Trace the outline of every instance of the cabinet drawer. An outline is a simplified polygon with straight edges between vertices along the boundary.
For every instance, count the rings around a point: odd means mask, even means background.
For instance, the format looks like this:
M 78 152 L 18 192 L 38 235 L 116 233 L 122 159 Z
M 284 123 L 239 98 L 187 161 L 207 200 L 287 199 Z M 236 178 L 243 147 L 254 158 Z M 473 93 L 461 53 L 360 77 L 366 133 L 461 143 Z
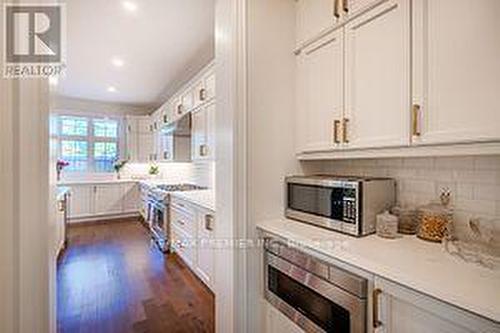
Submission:
M 186 233 L 191 237 L 195 237 L 196 223 L 194 213 L 187 210 L 180 209 L 172 206 L 171 213 L 171 225 L 176 227 Z

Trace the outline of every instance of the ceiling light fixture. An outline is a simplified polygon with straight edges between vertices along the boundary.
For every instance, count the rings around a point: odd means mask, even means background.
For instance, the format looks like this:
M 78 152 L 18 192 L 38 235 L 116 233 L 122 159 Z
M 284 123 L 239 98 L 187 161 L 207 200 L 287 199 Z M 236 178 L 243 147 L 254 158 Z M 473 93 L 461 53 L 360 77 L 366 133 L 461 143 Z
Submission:
M 109 92 L 115 92 L 118 90 L 113 86 L 109 86 L 107 90 Z
M 130 12 L 135 12 L 137 9 L 137 4 L 131 1 L 123 1 L 122 4 L 124 8 L 125 9 Z
M 112 64 L 116 67 L 123 67 L 125 63 L 123 62 L 125 61 L 119 58 L 113 58 L 111 62 L 112 62 Z

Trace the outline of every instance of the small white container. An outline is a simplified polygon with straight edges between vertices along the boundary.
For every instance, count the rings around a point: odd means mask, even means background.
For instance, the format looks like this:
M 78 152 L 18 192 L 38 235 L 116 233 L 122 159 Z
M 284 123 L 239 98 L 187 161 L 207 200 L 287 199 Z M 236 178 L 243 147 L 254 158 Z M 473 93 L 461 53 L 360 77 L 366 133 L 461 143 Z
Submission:
M 376 220 L 376 231 L 377 235 L 384 238 L 388 238 L 392 239 L 397 238 L 398 232 L 398 217 L 389 213 L 390 212 L 386 211 L 384 213 L 377 215 Z

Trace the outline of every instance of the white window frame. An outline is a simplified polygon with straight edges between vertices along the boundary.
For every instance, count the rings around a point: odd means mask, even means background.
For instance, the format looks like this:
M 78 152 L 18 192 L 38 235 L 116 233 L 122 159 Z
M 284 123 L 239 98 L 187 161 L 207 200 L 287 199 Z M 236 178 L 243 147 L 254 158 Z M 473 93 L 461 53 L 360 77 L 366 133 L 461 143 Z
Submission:
M 96 114 L 85 114 L 66 112 L 61 112 L 57 114 L 56 140 L 57 138 L 57 155 L 60 159 L 62 155 L 62 141 L 85 141 L 88 145 L 88 158 L 87 156 L 88 167 L 86 171 L 67 171 L 68 173 L 73 175 L 80 174 L 90 174 L 95 173 L 108 174 L 113 172 L 97 172 L 95 167 L 94 148 L 94 143 L 99 142 L 117 142 L 117 154 L 118 158 L 121 158 L 124 149 L 124 141 L 123 117 L 98 115 Z M 87 119 L 88 123 L 88 127 L 87 136 L 67 135 L 62 135 L 62 123 L 60 120 L 61 117 L 78 117 Z M 93 121 L 96 120 L 112 120 L 118 122 L 118 134 L 117 138 L 98 137 L 94 136 L 94 130 Z

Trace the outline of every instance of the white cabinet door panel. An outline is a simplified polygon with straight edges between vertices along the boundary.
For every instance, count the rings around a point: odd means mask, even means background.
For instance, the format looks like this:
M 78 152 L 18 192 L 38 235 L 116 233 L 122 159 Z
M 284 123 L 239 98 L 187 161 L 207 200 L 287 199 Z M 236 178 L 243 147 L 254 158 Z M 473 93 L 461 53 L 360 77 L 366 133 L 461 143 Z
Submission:
M 121 185 L 99 185 L 94 187 L 94 201 L 95 209 L 94 211 L 95 215 L 107 215 L 118 214 L 122 213 L 123 209 L 122 200 L 122 189 Z
M 70 215 L 71 219 L 86 217 L 93 215 L 93 186 L 71 186 Z
M 197 216 L 197 235 L 198 239 L 197 256 L 197 266 L 196 270 L 198 275 L 209 287 L 214 288 L 214 276 L 215 268 L 214 253 L 212 241 L 214 237 L 214 233 L 213 229 L 215 224 L 215 218 L 212 213 L 199 210 Z
M 379 307 L 379 319 L 381 323 L 381 327 L 375 331 L 378 333 L 420 333 L 424 332 L 443 333 L 500 333 L 500 325 L 460 309 L 387 280 L 377 277 L 375 279 L 375 288 L 383 291 L 377 299 Z
M 334 138 L 334 121 L 342 119 L 343 105 L 343 30 L 339 29 L 302 51 L 297 58 L 297 148 L 298 152 L 328 150 L 335 147 Z
M 216 97 L 216 78 L 215 71 L 211 69 L 206 75 L 204 79 L 204 87 L 206 91 L 205 95 L 203 99 L 204 102 Z
M 139 211 L 141 202 L 141 198 L 140 194 L 139 185 L 134 183 L 128 184 L 122 184 L 122 197 L 123 213 L 134 213 Z
M 410 0 L 395 0 L 389 1 L 346 24 L 346 106 L 345 110 L 348 121 L 346 128 L 346 134 L 349 148 L 363 148 L 401 146 L 409 145 L 410 136 L 409 132 L 411 99 L 410 95 L 410 41 Z
M 298 0 L 296 3 L 296 23 L 297 28 L 296 32 L 297 38 L 297 43 L 304 42 L 320 34 L 321 32 L 335 24 L 337 20 L 334 15 L 334 8 L 335 0 Z
M 205 158 L 204 153 L 203 147 L 207 144 L 207 135 L 206 137 L 207 129 L 207 115 L 206 108 L 203 107 L 196 111 L 192 113 L 192 160 L 200 160 Z
M 466 0 L 414 0 L 414 7 L 414 85 L 414 103 L 421 105 L 421 137 L 414 139 L 414 143 L 427 144 L 483 141 L 494 141 L 500 139 L 500 112 L 498 101 L 500 82 L 500 0 L 478 0 L 473 2 Z

